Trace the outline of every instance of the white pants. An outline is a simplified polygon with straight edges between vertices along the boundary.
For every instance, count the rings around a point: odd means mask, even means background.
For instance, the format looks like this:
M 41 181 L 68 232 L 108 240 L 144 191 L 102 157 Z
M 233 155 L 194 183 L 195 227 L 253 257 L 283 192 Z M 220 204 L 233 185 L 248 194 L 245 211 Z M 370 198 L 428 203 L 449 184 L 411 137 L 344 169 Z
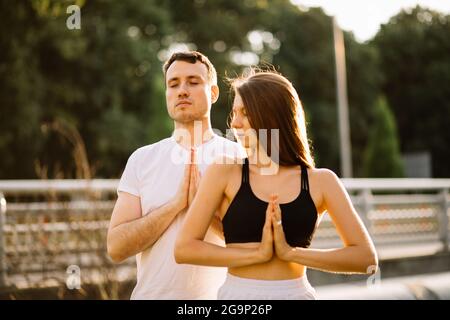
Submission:
M 218 292 L 218 300 L 316 300 L 316 293 L 314 289 L 308 281 L 306 275 L 297 279 L 283 280 L 257 280 L 238 277 L 228 273 L 224 283 L 220 288 Z

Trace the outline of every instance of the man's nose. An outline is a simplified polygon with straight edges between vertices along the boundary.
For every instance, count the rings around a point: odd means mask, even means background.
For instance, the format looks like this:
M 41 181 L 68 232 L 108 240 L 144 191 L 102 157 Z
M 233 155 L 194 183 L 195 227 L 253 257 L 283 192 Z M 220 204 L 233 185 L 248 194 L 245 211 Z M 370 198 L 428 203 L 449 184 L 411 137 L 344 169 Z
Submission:
M 179 97 L 185 97 L 189 96 L 189 91 L 186 84 L 180 84 L 178 94 Z

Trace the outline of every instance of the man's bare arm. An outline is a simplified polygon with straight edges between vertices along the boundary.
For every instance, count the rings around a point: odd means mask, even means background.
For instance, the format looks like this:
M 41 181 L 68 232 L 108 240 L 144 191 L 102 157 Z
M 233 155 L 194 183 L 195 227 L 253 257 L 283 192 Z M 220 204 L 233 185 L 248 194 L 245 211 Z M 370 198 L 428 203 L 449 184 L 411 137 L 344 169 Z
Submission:
M 108 253 L 114 262 L 120 262 L 131 256 L 143 251 L 154 244 L 160 237 L 171 223 L 176 216 L 181 211 L 174 201 L 172 201 L 145 216 L 110 227 L 108 231 L 107 242 Z M 120 194 L 113 212 L 119 215 L 126 210 L 130 210 L 130 208 L 136 205 L 129 205 L 133 202 L 140 202 L 139 198 L 129 194 L 123 193 Z M 129 215 L 134 215 L 131 211 Z
M 107 247 L 108 253 L 114 262 L 120 262 L 146 249 L 154 244 L 161 236 L 172 222 L 177 215 L 187 207 L 191 165 L 187 163 L 183 180 L 174 199 L 161 207 L 142 217 L 142 211 L 139 197 L 130 194 L 125 192 L 120 192 L 118 199 L 114 207 L 107 237 Z

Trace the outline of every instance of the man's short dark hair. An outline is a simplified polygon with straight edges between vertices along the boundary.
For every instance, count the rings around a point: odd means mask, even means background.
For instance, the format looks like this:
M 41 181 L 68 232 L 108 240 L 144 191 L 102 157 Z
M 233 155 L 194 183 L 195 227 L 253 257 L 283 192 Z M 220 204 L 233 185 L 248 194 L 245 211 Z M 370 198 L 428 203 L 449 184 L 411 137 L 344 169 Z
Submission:
M 175 61 L 183 61 L 194 64 L 198 61 L 204 64 L 207 68 L 208 74 L 207 73 L 208 78 L 208 82 L 212 85 L 217 85 L 217 73 L 213 65 L 207 57 L 201 53 L 196 51 L 189 51 L 187 52 L 177 52 L 173 53 L 169 59 L 164 63 L 163 68 L 164 75 L 166 77 L 167 71 L 171 64 Z

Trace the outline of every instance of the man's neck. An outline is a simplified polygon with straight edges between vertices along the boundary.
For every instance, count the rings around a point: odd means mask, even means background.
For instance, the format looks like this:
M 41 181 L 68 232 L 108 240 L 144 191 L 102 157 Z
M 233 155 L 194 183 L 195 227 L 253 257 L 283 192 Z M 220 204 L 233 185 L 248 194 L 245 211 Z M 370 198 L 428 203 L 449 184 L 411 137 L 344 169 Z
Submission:
M 214 137 L 214 133 L 211 126 L 209 119 L 203 121 L 199 120 L 187 123 L 183 123 L 175 122 L 175 129 L 173 135 L 178 144 L 186 148 L 197 147 L 209 141 Z

